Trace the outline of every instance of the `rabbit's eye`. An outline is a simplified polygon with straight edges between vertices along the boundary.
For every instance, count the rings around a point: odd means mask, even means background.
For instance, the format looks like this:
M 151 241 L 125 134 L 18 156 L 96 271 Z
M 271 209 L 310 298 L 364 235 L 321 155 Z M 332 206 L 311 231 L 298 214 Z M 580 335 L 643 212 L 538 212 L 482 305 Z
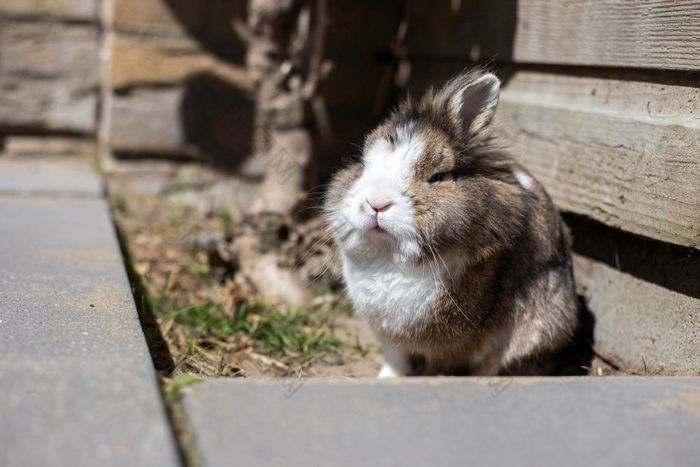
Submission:
M 440 173 L 436 173 L 430 177 L 429 182 L 430 183 L 435 183 L 443 181 L 450 180 L 454 178 L 453 174 L 449 172 L 442 172 Z

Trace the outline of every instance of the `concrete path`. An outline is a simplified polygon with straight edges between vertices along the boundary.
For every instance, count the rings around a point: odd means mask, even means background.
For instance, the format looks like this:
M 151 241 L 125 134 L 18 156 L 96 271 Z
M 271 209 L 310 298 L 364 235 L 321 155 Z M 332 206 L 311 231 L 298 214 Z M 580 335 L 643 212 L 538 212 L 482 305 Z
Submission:
M 103 191 L 102 182 L 89 162 L 77 160 L 45 159 L 38 159 L 32 158 L 28 160 L 7 160 L 0 162 L 0 194 L 17 195 L 74 196 L 99 197 Z
M 356 381 L 313 381 L 261 382 L 230 380 L 211 380 L 185 389 L 185 410 L 195 434 L 200 457 L 206 467 L 237 465 L 254 466 L 444 466 L 465 465 L 488 466 L 696 466 L 700 456 L 700 378 L 611 378 L 492 379 L 414 379 L 397 382 Z
M 101 197 L 101 180 L 87 169 L 55 162 L 30 168 L 0 163 L 0 465 L 6 467 L 23 466 L 179 466 L 179 460 L 133 300 L 107 205 Z

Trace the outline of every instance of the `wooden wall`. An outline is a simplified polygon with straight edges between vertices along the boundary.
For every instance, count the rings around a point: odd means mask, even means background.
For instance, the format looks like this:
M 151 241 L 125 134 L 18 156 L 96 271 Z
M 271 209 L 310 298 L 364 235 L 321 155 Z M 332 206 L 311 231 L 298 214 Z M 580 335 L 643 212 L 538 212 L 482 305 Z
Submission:
M 245 36 L 246 2 L 242 0 L 114 0 L 113 35 L 111 50 L 110 146 L 117 156 L 138 156 L 197 157 L 235 167 L 249 155 L 253 109 L 250 97 L 251 86 L 245 71 Z M 348 153 L 378 117 L 373 112 L 382 82 L 391 82 L 389 48 L 396 29 L 400 1 L 334 0 L 328 2 L 329 16 L 326 56 L 333 61 L 334 67 L 322 90 L 329 108 L 335 143 L 323 150 L 332 154 Z
M 218 0 L 197 2 L 184 0 L 114 0 L 113 9 L 109 89 L 112 94 L 110 108 L 109 143 L 115 154 L 171 156 L 206 156 L 210 151 L 218 155 L 247 144 L 248 135 L 241 126 L 247 125 L 253 110 L 247 94 L 249 85 L 244 66 L 244 44 L 235 34 L 232 24 L 244 22 L 245 3 L 240 1 Z
M 51 152 L 69 151 L 71 147 L 83 147 L 85 142 L 94 141 L 97 125 L 100 71 L 98 53 L 100 45 L 99 0 L 0 0 L 0 154 L 38 151 L 37 135 L 48 137 L 44 150 Z
M 475 61 L 491 61 L 504 84 L 496 120 L 502 137 L 513 153 L 545 186 L 565 215 L 575 238 L 577 282 L 595 319 L 596 347 L 606 357 L 645 372 L 700 372 L 700 142 L 700 1 L 639 1 L 593 0 L 570 2 L 544 0 L 444 1 L 416 1 L 408 47 L 414 68 L 412 87 L 417 90 L 438 82 Z

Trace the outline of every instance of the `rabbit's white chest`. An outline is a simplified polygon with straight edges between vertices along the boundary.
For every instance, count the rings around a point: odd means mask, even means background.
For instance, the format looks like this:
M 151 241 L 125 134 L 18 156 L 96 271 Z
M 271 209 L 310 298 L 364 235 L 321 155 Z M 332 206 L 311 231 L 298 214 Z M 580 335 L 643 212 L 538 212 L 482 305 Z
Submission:
M 410 328 L 421 325 L 430 317 L 440 293 L 444 288 L 439 272 L 429 265 L 409 266 L 398 266 L 390 261 L 379 261 L 372 265 L 361 267 L 346 258 L 343 262 L 343 272 L 348 292 L 358 314 L 368 320 L 371 326 L 376 330 L 390 335 L 403 334 Z

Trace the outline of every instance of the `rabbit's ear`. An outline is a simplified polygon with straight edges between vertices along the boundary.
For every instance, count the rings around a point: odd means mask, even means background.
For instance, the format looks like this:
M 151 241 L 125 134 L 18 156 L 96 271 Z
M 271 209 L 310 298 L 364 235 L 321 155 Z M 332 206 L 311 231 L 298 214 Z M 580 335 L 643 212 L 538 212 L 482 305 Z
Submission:
M 464 79 L 465 77 L 459 77 L 447 86 L 450 92 L 448 103 L 453 117 L 457 120 L 465 135 L 476 133 L 488 125 L 492 118 L 497 106 L 500 86 L 500 80 L 492 73 L 487 73 L 479 76 L 475 79 Z

